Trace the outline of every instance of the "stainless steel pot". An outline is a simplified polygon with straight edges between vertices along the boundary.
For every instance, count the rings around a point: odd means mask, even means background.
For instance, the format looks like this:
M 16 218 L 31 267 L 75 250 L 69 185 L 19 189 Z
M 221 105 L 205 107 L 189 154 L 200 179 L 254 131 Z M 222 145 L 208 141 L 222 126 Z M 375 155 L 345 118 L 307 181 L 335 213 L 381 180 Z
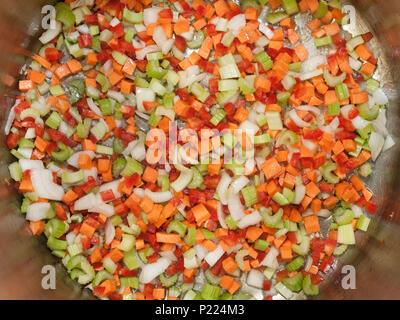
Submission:
M 349 250 L 342 258 L 321 288 L 320 299 L 400 299 L 400 220 L 398 213 L 400 206 L 400 180 L 400 143 L 381 156 L 375 166 L 375 173 L 368 183 L 376 195 L 375 199 L 380 208 L 367 233 L 357 233 L 357 246 Z M 11 158 L 5 145 L 5 137 L 2 128 L 1 133 L 0 160 L 0 299 L 80 299 L 93 298 L 89 292 L 84 290 L 68 277 L 66 272 L 56 258 L 47 250 L 44 237 L 31 237 L 28 226 L 24 218 L 19 212 L 19 197 L 13 188 L 6 183 L 5 179 L 9 177 L 7 166 Z M 2 0 L 0 11 L 0 119 L 3 129 L 9 108 L 17 95 L 16 86 L 20 68 L 28 60 L 31 53 L 39 47 L 37 37 L 40 32 L 41 8 L 53 1 L 37 0 Z M 355 35 L 371 30 L 376 37 L 372 42 L 380 60 L 377 75 L 391 99 L 388 115 L 389 129 L 397 143 L 400 135 L 399 101 L 400 75 L 400 0 L 356 0 L 351 3 L 357 8 L 356 23 L 352 31 Z M 46 276 L 45 265 L 56 266 L 56 290 L 45 290 L 42 286 L 42 279 Z M 345 275 L 343 265 L 354 266 L 356 274 L 356 289 L 344 289 L 342 283 Z

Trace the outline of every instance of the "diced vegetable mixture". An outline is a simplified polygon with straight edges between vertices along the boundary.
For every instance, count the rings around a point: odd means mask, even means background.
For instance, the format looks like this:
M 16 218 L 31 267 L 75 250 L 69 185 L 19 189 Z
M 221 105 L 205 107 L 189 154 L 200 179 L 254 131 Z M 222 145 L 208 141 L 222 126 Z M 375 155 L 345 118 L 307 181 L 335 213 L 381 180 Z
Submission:
M 341 29 L 347 22 L 339 0 L 243 0 L 240 6 L 231 0 L 175 0 L 170 1 L 134 0 L 70 0 L 56 4 L 56 27 L 45 31 L 39 39 L 44 46 L 33 56 L 24 79 L 19 82 L 20 95 L 12 108 L 6 126 L 7 144 L 16 160 L 8 166 L 15 187 L 23 196 L 21 212 L 26 215 L 33 235 L 45 234 L 50 251 L 62 260 L 72 279 L 89 288 L 100 298 L 132 300 L 155 299 L 271 299 L 276 293 L 289 300 L 296 292 L 312 296 L 319 294 L 319 285 L 334 266 L 335 259 L 356 242 L 357 231 L 366 232 L 377 207 L 364 179 L 372 173 L 371 162 L 395 143 L 386 129 L 387 97 L 373 76 L 379 61 L 369 47 L 372 33 L 352 36 Z M 300 35 L 297 17 L 307 17 L 306 28 L 312 42 Z

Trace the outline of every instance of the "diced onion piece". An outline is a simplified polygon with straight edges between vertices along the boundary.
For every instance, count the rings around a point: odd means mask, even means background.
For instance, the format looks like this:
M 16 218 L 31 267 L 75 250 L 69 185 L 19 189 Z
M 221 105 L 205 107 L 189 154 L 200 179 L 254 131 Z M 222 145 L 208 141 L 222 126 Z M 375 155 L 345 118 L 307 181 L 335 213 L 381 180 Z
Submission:
M 339 125 L 339 121 L 338 117 L 335 117 L 329 124 L 329 125 L 321 127 L 322 132 L 323 131 L 331 134 L 334 135 Z
M 293 120 L 298 127 L 309 127 L 311 124 L 307 122 L 302 120 L 297 114 L 296 110 L 294 109 L 292 109 L 289 113 L 289 117 Z
M 109 74 L 112 69 L 113 65 L 113 59 L 111 59 L 107 60 L 104 64 L 103 69 L 104 67 L 104 74 L 107 75 Z
M 383 136 L 376 132 L 371 132 L 370 138 L 368 143 L 371 149 L 371 158 L 374 162 L 376 160 L 382 150 L 383 146 L 384 146 L 385 140 Z
M 248 120 L 244 120 L 240 125 L 239 129 L 245 131 L 247 135 L 254 136 L 259 130 L 259 126 L 252 122 Z
M 260 265 L 275 269 L 278 268 L 279 264 L 277 260 L 277 256 L 279 255 L 279 251 L 273 246 L 271 246 L 269 251 L 263 260 L 260 264 Z
M 163 257 L 154 262 L 155 263 L 150 263 L 144 266 L 139 277 L 140 282 L 144 284 L 149 283 L 152 281 L 165 271 L 171 263 L 172 262 L 168 259 Z
M 187 41 L 191 41 L 193 39 L 194 35 L 194 29 L 191 25 L 190 27 L 190 30 L 187 32 L 180 34 L 180 36 L 184 38 Z
M 393 139 L 390 135 L 388 135 L 385 140 L 385 143 L 382 150 L 383 152 L 389 149 L 395 145 L 395 143 Z
M 246 24 L 245 14 L 240 14 L 235 16 L 228 22 L 228 29 L 236 36 L 238 36 L 240 32 L 240 31 Z
M 193 171 L 189 169 L 187 169 L 182 171 L 181 172 L 181 173 L 177 180 L 171 183 L 171 187 L 177 192 L 179 192 L 183 190 L 191 181 L 193 175 Z
M 265 35 L 268 39 L 272 39 L 274 35 L 274 32 L 270 29 L 266 23 L 260 23 L 259 26 L 259 31 Z
M 261 289 L 263 288 L 264 280 L 264 274 L 261 272 L 255 269 L 251 269 L 248 274 L 247 279 L 247 284 L 250 286 L 255 287 Z
M 141 198 L 143 198 L 145 195 L 145 190 L 141 188 L 135 188 L 133 192 L 133 193 Z
M 297 106 L 296 110 L 308 111 L 313 113 L 315 115 L 319 115 L 321 112 L 319 108 L 312 106 L 307 105 L 303 105 L 298 107 Z
M 43 220 L 46 218 L 48 210 L 51 208 L 50 203 L 42 202 L 38 202 L 40 203 L 36 203 L 30 204 L 27 208 L 26 219 L 30 221 L 38 221 Z
M 163 54 L 167 54 L 171 49 L 173 45 L 174 41 L 173 39 L 168 39 L 166 35 L 165 34 L 164 29 L 160 26 L 159 26 L 154 30 L 153 35 L 153 39 L 157 45 L 161 50 Z
M 111 90 L 108 90 L 107 95 L 109 97 L 113 99 L 122 104 L 125 100 L 125 96 L 120 92 Z
M 373 125 L 377 133 L 378 133 L 384 136 L 388 135 L 388 131 L 386 127 L 387 120 L 386 115 L 386 109 L 381 109 L 380 108 L 378 117 L 374 120 L 372 122 Z
M 136 58 L 139 60 L 143 60 L 146 56 L 148 53 L 159 52 L 160 50 L 160 48 L 156 45 L 149 45 L 151 46 L 147 46 L 139 50 L 136 50 Z
M 295 198 L 292 203 L 295 204 L 300 204 L 304 197 L 306 193 L 306 187 L 303 185 L 297 185 L 295 191 Z
M 373 98 L 376 104 L 383 105 L 387 104 L 389 101 L 386 95 L 382 89 L 380 88 L 377 88 L 373 94 Z
M 9 134 L 13 123 L 16 115 L 15 110 L 15 106 L 16 106 L 21 102 L 19 101 L 21 100 L 17 99 L 14 105 L 10 110 L 4 130 L 6 135 L 8 135 Z
M 155 101 L 156 96 L 155 95 L 154 91 L 148 88 L 143 88 L 137 87 L 136 92 L 136 96 L 137 108 L 139 111 L 147 113 L 148 111 L 144 109 L 143 102 L 145 101 L 150 102 Z
M 253 213 L 246 215 L 237 223 L 237 226 L 241 229 L 247 228 L 247 227 L 258 224 L 262 219 L 262 217 L 258 211 L 254 211 Z
M 349 119 L 349 113 L 354 107 L 354 105 L 347 105 L 342 107 L 341 106 L 340 111 L 341 115 L 346 119 Z
M 152 192 L 151 190 L 147 189 L 145 189 L 145 195 L 151 199 L 154 203 L 161 203 L 169 201 L 172 197 L 173 196 L 171 192 L 170 191 L 160 192 Z
M 214 266 L 217 261 L 223 256 L 224 252 L 224 251 L 220 245 L 218 245 L 218 247 L 213 251 L 208 253 L 204 258 L 210 267 Z
M 53 40 L 54 38 L 58 36 L 62 29 L 62 24 L 58 21 L 56 21 L 55 24 L 55 28 L 51 28 L 44 32 L 40 38 L 38 39 L 43 43 L 41 44 L 46 44 Z
M 31 179 L 36 195 L 41 198 L 52 200 L 61 200 L 65 193 L 63 188 L 59 185 L 54 183 L 53 178 L 52 171 L 45 169 L 31 169 Z
M 70 3 L 71 10 L 72 9 L 73 9 L 84 6 L 92 6 L 94 4 L 94 0 L 77 0 Z
M 241 176 L 232 182 L 230 188 L 229 188 L 233 193 L 237 193 L 247 185 L 250 181 L 247 177 L 243 176 Z
M 122 193 L 119 192 L 118 189 L 119 184 L 124 180 L 122 179 L 118 179 L 120 180 L 115 180 L 101 185 L 99 189 L 99 192 L 102 192 L 110 190 L 113 192 L 115 199 L 122 197 Z
M 357 220 L 363 213 L 362 209 L 358 206 L 357 205 L 353 205 L 352 204 L 351 209 L 354 213 L 354 216 Z
M 206 257 L 205 256 L 210 252 L 206 249 L 199 243 L 194 246 L 194 248 L 196 252 L 197 257 L 201 260 L 202 260 Z
M 107 219 L 105 226 L 105 242 L 106 244 L 110 244 L 114 238 L 115 236 L 115 228 L 111 222 L 110 219 Z
M 356 60 L 351 57 L 349 57 L 349 64 L 352 69 L 357 71 L 361 68 L 362 64 L 360 61 Z
M 90 193 L 86 195 L 75 201 L 74 206 L 74 210 L 78 211 L 87 210 L 90 208 L 95 206 L 96 202 L 96 196 L 92 193 Z
M 183 88 L 188 87 L 194 82 L 197 81 L 197 75 L 199 75 L 200 71 L 198 64 L 193 66 L 190 66 L 190 67 L 183 71 L 178 71 L 179 79 L 179 85 L 178 83 L 179 88 Z
M 144 9 L 143 14 L 143 22 L 145 26 L 148 26 L 157 22 L 159 12 L 163 10 L 163 8 L 157 7 L 150 7 L 152 8 L 148 8 Z
M 23 173 L 24 172 L 27 170 L 36 169 L 44 169 L 44 166 L 42 161 L 40 160 L 34 160 L 24 159 L 20 159 L 19 162 L 20 165 Z
M 159 253 L 161 257 L 163 257 L 167 259 L 172 262 L 176 262 L 177 260 L 177 258 L 172 251 L 163 251 Z
M 304 81 L 318 76 L 323 74 L 323 71 L 320 69 L 316 69 L 316 70 L 306 73 L 300 75 L 300 80 Z
M 101 111 L 99 107 L 95 104 L 92 98 L 87 98 L 87 102 L 90 110 L 91 110 L 99 116 L 101 117 L 103 116 Z
M 326 209 L 323 209 L 316 213 L 317 215 L 317 216 L 325 218 L 329 217 L 331 215 L 331 211 L 330 211 Z
M 316 55 L 311 57 L 310 57 L 301 64 L 300 72 L 303 74 L 309 73 L 314 71 L 316 70 L 318 66 L 326 64 L 326 62 L 327 60 L 325 55 Z
M 228 192 L 228 207 L 230 214 L 235 221 L 239 221 L 241 218 L 245 216 L 244 209 L 244 208 L 240 200 L 239 195 L 238 193 L 234 193 L 230 188 Z
M 222 228 L 227 229 L 229 228 L 225 222 L 225 217 L 222 206 L 222 202 L 220 200 L 217 205 L 217 212 L 218 220 Z
M 91 169 L 87 170 L 83 170 L 84 176 L 84 181 L 87 182 L 89 177 L 93 177 L 96 181 L 97 177 L 97 174 L 98 172 L 96 167 L 94 165 Z
M 101 197 L 100 194 L 97 194 L 96 197 L 96 205 L 93 207 L 88 209 L 89 212 L 92 212 L 101 213 L 108 217 L 110 217 L 114 215 L 115 213 L 114 206 L 107 204 L 103 202 Z

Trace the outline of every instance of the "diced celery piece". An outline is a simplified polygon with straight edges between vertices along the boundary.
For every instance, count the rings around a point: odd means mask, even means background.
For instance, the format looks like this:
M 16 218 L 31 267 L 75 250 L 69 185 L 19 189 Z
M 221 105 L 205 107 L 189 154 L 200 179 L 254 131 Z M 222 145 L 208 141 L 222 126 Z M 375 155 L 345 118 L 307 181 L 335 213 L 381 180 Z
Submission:
M 255 186 L 249 186 L 247 187 L 246 187 L 241 190 L 243 197 L 245 201 L 245 205 L 248 207 L 249 207 L 257 203 L 258 203 L 257 193 L 256 188 Z
M 356 228 L 362 231 L 366 232 L 371 221 L 372 220 L 364 215 L 361 215 L 357 223 Z
M 211 120 L 210 121 L 213 125 L 217 126 L 220 122 L 221 121 L 225 118 L 226 114 L 224 110 L 223 109 L 219 109 L 215 114 Z
M 89 25 L 89 30 L 92 37 L 98 35 L 100 33 L 99 26 L 95 25 L 91 25 L 90 27 Z
M 228 80 L 219 80 L 218 83 L 218 90 L 221 91 L 227 91 L 234 90 L 234 91 L 238 90 L 239 87 L 238 82 L 237 80 L 230 79 Z
M 113 59 L 119 64 L 123 66 L 128 58 L 126 55 L 118 51 L 114 50 L 112 51 L 112 55 Z
M 193 82 L 190 87 L 190 92 L 195 95 L 198 100 L 202 102 L 205 102 L 207 98 L 208 98 L 210 94 L 201 84 L 197 82 Z
M 239 78 L 238 83 L 239 87 L 241 91 L 244 95 L 249 94 L 253 94 L 251 93 L 255 92 L 254 81 L 255 77 L 253 76 L 247 76 L 244 78 Z
M 219 68 L 219 72 L 222 80 L 226 79 L 239 78 L 240 76 L 240 72 L 233 56 L 231 53 L 227 54 L 227 55 L 223 56 L 218 59 Z
M 340 115 L 340 103 L 338 102 L 334 102 L 336 103 L 333 103 L 329 105 L 328 106 L 328 115 L 331 116 Z
M 294 14 L 300 11 L 299 10 L 296 0 L 282 0 L 282 4 L 287 14 L 290 15 Z
M 167 92 L 166 88 L 164 87 L 158 79 L 153 78 L 150 82 L 149 87 L 149 88 L 153 90 L 157 95 L 162 96 Z
M 62 177 L 61 175 L 62 181 L 62 183 L 69 184 L 75 184 L 83 181 L 84 179 L 84 174 L 82 170 L 78 170 L 80 171 L 72 172 L 62 172 Z
M 319 2 L 319 6 L 317 10 L 314 14 L 314 18 L 315 17 L 319 19 L 320 19 L 324 17 L 328 11 L 328 5 L 326 1 L 324 0 L 320 0 Z
M 135 29 L 133 28 L 127 28 L 126 31 L 124 38 L 125 41 L 129 43 L 132 43 L 132 41 L 135 35 Z
M 107 116 L 112 114 L 112 107 L 110 99 L 100 99 L 102 100 L 98 100 L 98 103 L 102 112 L 103 115 Z
M 96 147 L 96 153 L 108 155 L 113 155 L 113 148 L 110 147 L 97 144 Z
M 315 38 L 314 41 L 315 45 L 317 48 L 322 46 L 326 46 L 332 44 L 332 40 L 331 36 L 324 36 L 326 37 L 319 38 Z
M 125 160 L 127 160 L 127 163 L 124 169 L 121 173 L 122 176 L 130 176 L 134 174 L 135 173 L 139 173 L 137 174 L 142 175 L 143 171 L 143 167 L 142 166 L 139 162 L 132 158 L 129 157 Z
M 106 126 L 103 122 L 99 121 L 96 125 L 91 128 L 90 132 L 95 136 L 97 140 L 101 140 L 105 135 L 107 131 L 107 127 Z
M 123 14 L 123 21 L 133 24 L 140 24 L 143 20 L 143 16 L 144 18 L 143 12 L 138 12 L 130 11 L 129 9 L 125 8 L 124 7 Z
M 257 239 L 254 244 L 254 248 L 257 250 L 264 251 L 269 247 L 269 243 L 265 240 L 261 239 Z
M 266 71 L 270 70 L 273 66 L 273 62 L 269 55 L 264 51 L 262 51 L 255 55 L 255 59 L 262 65 L 265 71 Z
M 254 143 L 255 145 L 264 144 L 270 142 L 271 138 L 270 140 L 270 135 L 268 133 L 264 133 L 266 134 L 258 135 L 254 136 Z
M 162 52 L 152 52 L 154 53 L 149 53 L 146 55 L 146 59 L 149 61 L 154 60 L 160 60 L 164 57 L 163 56 Z
M 18 162 L 14 162 L 10 164 L 8 168 L 9 168 L 9 170 L 11 178 L 15 180 L 16 181 L 20 181 L 22 177 L 22 171 L 21 167 Z
M 167 73 L 164 78 L 170 83 L 174 86 L 178 84 L 179 80 L 179 76 L 176 72 L 172 70 L 168 70 Z
M 267 22 L 271 24 L 275 24 L 280 22 L 282 20 L 288 17 L 288 15 L 284 12 L 274 12 L 269 14 L 268 14 L 266 18 Z
M 230 31 L 226 32 L 221 41 L 221 42 L 225 47 L 229 47 L 231 45 L 235 38 L 234 34 Z
M 280 113 L 276 111 L 268 111 L 265 113 L 267 118 L 268 126 L 270 130 L 281 130 L 283 129 L 283 125 Z
M 50 93 L 54 96 L 59 96 L 65 94 L 65 92 L 61 86 L 62 85 L 54 85 L 56 86 L 51 86 L 49 90 L 50 90 Z

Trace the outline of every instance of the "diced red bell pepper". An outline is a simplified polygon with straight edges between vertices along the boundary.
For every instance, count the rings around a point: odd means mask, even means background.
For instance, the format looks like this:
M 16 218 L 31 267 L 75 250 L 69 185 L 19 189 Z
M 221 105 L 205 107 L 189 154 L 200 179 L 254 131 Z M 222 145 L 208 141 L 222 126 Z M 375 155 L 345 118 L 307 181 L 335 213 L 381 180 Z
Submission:
M 184 52 L 186 49 L 186 42 L 183 38 L 179 36 L 175 36 L 174 44 L 180 51 Z
M 86 24 L 97 25 L 98 23 L 98 19 L 97 14 L 92 14 L 94 15 L 84 15 L 84 19 L 86 23 Z
M 120 38 L 120 37 L 124 36 L 125 33 L 124 28 L 122 23 L 120 23 L 115 26 L 110 28 L 110 31 L 114 33 L 114 37 L 116 38 Z
M 100 192 L 101 197 L 104 202 L 108 202 L 114 200 L 115 198 L 114 192 L 110 189 L 105 191 Z
M 45 56 L 47 60 L 52 61 L 58 61 L 63 55 L 63 53 L 57 49 L 55 48 L 46 48 L 45 51 Z M 79 38 L 78 39 L 79 41 Z
M 18 145 L 19 137 L 17 134 L 11 133 L 7 136 L 7 140 L 6 142 L 9 149 L 13 149 Z
M 78 37 L 78 44 L 80 48 L 86 48 L 91 46 L 92 44 L 92 36 L 89 34 L 83 34 Z

